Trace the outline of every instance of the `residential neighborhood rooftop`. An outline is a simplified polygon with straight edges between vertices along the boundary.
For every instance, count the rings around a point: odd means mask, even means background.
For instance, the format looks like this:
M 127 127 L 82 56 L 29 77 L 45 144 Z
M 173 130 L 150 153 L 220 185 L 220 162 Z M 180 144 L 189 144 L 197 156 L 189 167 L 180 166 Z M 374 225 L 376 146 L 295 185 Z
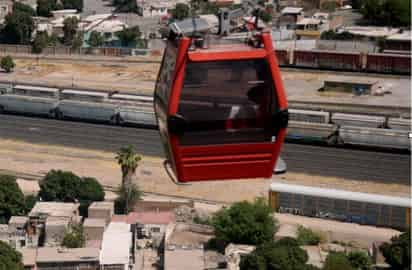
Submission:
M 106 221 L 105 219 L 97 218 L 86 218 L 83 223 L 83 226 L 86 227 L 105 227 L 106 225 Z
M 29 217 L 33 217 L 43 215 L 58 217 L 72 217 L 76 212 L 80 204 L 74 203 L 52 202 L 36 202 L 35 206 L 33 208 L 29 213 Z
M 61 247 L 43 247 L 37 249 L 37 263 L 60 262 L 78 262 L 99 261 L 99 252 L 100 252 L 98 248 L 79 248 L 69 249 Z

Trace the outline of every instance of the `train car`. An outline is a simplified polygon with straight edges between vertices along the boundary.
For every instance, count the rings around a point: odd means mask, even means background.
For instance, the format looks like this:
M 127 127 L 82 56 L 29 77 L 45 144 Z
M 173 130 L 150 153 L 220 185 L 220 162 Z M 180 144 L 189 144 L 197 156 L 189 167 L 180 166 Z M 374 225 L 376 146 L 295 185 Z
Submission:
M 409 197 L 398 197 L 374 194 L 331 189 L 281 183 L 272 183 L 269 192 L 269 205 L 277 212 L 288 213 L 306 216 L 323 218 L 369 225 L 395 228 L 403 230 L 410 227 L 410 210 L 411 206 Z
M 342 126 L 339 130 L 339 137 L 344 144 L 353 145 L 367 146 L 372 147 L 387 148 L 403 150 L 411 150 L 411 142 L 409 136 L 409 131 L 405 130 L 386 129 L 376 128 L 372 128 L 349 126 Z
M 405 74 L 410 75 L 411 71 L 411 59 L 410 55 L 385 54 L 380 54 L 371 53 L 367 55 L 366 71 L 370 72 L 383 73 L 388 73 Z
M 293 109 L 289 109 L 289 118 L 291 121 L 302 122 L 316 123 L 325 124 L 329 124 L 330 120 L 330 113 L 328 112 L 321 111 L 301 110 Z
M 108 102 L 109 93 L 102 92 L 82 91 L 76 90 L 69 90 L 63 90 L 61 93 L 61 100 L 56 111 L 57 118 L 62 119 L 68 118 L 75 119 L 81 119 L 90 121 L 109 122 L 113 124 L 117 124 L 118 114 L 117 105 Z
M 12 91 L 13 86 L 12 84 L 2 83 L 0 85 L 0 95 L 2 94 L 11 93 Z
M 337 127 L 333 125 L 329 124 L 303 122 L 289 121 L 287 133 L 287 139 L 290 140 L 310 143 L 313 142 L 322 142 L 330 144 L 336 143 L 337 139 Z
M 399 118 L 389 118 L 387 124 L 390 129 L 404 130 L 411 131 L 411 119 Z
M 55 117 L 55 110 L 58 103 L 58 98 L 59 90 L 56 88 L 40 87 L 34 86 L 16 85 L 15 87 L 7 92 L 0 95 L 0 112 L 5 112 L 22 114 L 37 115 L 52 117 Z
M 385 117 L 381 116 L 377 116 L 363 115 L 355 114 L 337 113 L 333 113 L 331 119 L 332 122 L 340 126 L 356 126 L 370 128 L 377 128 L 384 127 L 386 122 L 386 121 Z
M 153 127 L 157 126 L 155 115 L 153 108 L 153 96 L 136 95 L 126 94 L 121 94 L 117 93 L 110 96 L 109 101 L 118 105 L 118 118 L 117 122 L 121 125 L 126 124 L 140 125 Z

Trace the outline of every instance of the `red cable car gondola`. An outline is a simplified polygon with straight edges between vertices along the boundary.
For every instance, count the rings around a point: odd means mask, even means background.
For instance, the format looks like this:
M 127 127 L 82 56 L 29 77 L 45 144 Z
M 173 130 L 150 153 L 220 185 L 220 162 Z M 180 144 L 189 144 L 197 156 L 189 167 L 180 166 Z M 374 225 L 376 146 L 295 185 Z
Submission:
M 251 43 L 211 45 L 206 48 L 195 47 L 198 41 L 195 37 L 179 36 L 172 33 L 169 37 L 156 84 L 154 103 L 161 139 L 165 149 L 166 155 L 177 178 L 181 182 L 207 180 L 271 177 L 285 137 L 288 118 L 287 103 L 278 65 L 269 33 L 258 33 Z

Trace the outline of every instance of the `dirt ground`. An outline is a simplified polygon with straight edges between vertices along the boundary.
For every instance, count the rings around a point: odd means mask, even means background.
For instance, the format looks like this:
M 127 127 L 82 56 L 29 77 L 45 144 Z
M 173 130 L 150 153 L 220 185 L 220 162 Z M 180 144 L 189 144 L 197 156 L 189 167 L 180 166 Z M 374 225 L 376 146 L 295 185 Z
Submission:
M 326 177 L 310 176 L 302 174 L 290 173 L 271 179 L 255 179 L 227 181 L 199 182 L 187 185 L 176 185 L 168 176 L 163 167 L 163 160 L 145 155 L 136 175 L 136 182 L 143 191 L 153 193 L 224 202 L 232 202 L 242 200 L 252 200 L 256 197 L 266 197 L 270 183 L 275 180 L 288 183 L 339 188 L 349 190 L 384 194 L 391 195 L 410 196 L 410 186 L 395 184 L 383 184 Z M 96 178 L 104 185 L 116 187 L 121 181 L 120 169 L 114 158 L 116 153 L 108 152 L 87 150 L 57 146 L 32 144 L 19 141 L 5 140 L 0 139 L 0 170 L 7 170 L 22 173 L 38 175 L 43 175 L 52 169 L 70 170 L 81 176 L 91 176 Z M 27 190 L 34 189 L 28 184 Z

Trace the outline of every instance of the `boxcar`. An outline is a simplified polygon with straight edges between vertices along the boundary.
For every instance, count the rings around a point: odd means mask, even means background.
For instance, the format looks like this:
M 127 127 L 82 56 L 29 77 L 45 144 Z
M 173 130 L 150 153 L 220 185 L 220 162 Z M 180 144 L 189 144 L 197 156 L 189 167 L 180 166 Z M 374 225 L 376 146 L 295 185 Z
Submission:
M 0 96 L 0 112 L 6 112 L 24 114 L 42 115 L 45 116 L 54 117 L 54 113 L 58 103 L 58 99 L 52 99 L 48 98 L 27 96 L 10 94 L 4 94 Z
M 330 119 L 329 118 L 329 112 L 318 111 L 304 110 L 289 109 L 289 118 L 291 121 L 302 122 L 319 123 L 328 124 Z
M 331 219 L 368 225 L 388 227 L 399 229 L 405 229 L 410 227 L 410 197 L 397 197 L 366 193 L 346 191 L 341 190 L 280 183 L 272 183 L 269 192 L 269 204 L 275 211 L 300 215 Z
M 382 127 L 384 126 L 386 121 L 385 117 L 381 116 L 377 116 L 363 115 L 355 114 L 337 113 L 333 113 L 331 119 L 331 121 L 335 124 L 342 126 L 355 126 L 364 127 L 375 128 Z

